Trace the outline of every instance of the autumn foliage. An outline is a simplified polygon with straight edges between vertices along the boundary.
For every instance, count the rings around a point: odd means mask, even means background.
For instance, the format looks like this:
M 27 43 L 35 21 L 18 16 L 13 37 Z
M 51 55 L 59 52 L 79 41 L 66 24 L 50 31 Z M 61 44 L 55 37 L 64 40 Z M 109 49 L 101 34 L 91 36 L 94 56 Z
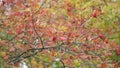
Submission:
M 110 6 L 105 4 L 105 2 L 101 0 L 83 0 L 51 0 L 2 0 L 0 3 L 0 58 L 5 62 L 1 62 L 5 68 L 8 67 L 13 66 L 18 67 L 20 62 L 24 61 L 29 64 L 31 68 L 66 68 L 64 67 L 73 68 L 105 68 L 116 68 L 120 66 L 120 60 L 117 58 L 120 57 L 120 45 L 119 41 L 120 35 L 119 37 L 120 31 L 120 26 L 118 26 L 120 17 L 117 11 L 112 7 L 110 9 Z M 117 36 L 117 37 L 118 38 L 114 39 L 113 38 Z M 114 11 L 116 11 L 117 12 L 111 13 Z M 110 17 L 109 15 L 112 13 Z M 113 20 L 110 19 L 112 18 Z M 116 58 L 113 57 L 118 57 Z

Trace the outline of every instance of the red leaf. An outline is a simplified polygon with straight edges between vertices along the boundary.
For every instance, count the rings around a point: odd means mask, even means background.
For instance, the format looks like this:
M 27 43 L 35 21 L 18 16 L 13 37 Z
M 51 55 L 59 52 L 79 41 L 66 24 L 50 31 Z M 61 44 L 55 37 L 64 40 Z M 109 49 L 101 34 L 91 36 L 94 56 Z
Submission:
M 107 64 L 106 63 L 102 63 L 101 66 L 101 68 L 107 68 Z
M 66 44 L 69 45 L 70 43 L 71 42 L 67 40 Z
M 19 62 L 17 62 L 13 65 L 17 67 L 19 66 Z
M 97 18 L 98 15 L 97 12 L 94 12 L 93 15 L 94 18 Z
M 118 62 L 115 61 L 113 64 L 115 68 L 116 68 L 116 67 L 118 63 Z
M 2 0 L 6 3 L 13 3 L 15 1 L 13 0 Z
M 2 57 L 4 58 L 2 59 L 6 60 L 10 57 L 7 55 L 6 55 Z
M 12 30 L 10 28 L 10 31 L 9 29 L 7 33 L 13 35 L 14 34 Z
M 5 2 L 3 0 L 1 3 L 0 1 L 0 6 L 4 6 Z
M 17 30 L 15 30 L 17 34 L 18 34 L 22 33 L 22 29 L 18 28 L 15 29 Z
M 77 49 L 75 48 L 72 49 L 73 52 L 77 52 Z
M 31 30 L 26 31 L 30 34 L 31 34 L 35 33 Z
M 12 46 L 9 50 L 10 52 L 14 52 L 15 50 L 14 46 L 13 48 Z
M 100 37 L 98 38 L 105 39 L 105 35 L 103 34 L 102 34 L 98 36 Z
M 53 42 L 56 42 L 57 38 L 55 35 L 52 39 Z
M 95 10 L 93 14 L 93 17 L 96 18 L 101 14 L 101 9 L 99 8 Z
M 117 46 L 116 49 L 116 54 L 119 55 L 120 55 L 120 46 Z
M 59 40 L 62 41 L 67 41 L 67 38 L 65 37 L 59 37 Z

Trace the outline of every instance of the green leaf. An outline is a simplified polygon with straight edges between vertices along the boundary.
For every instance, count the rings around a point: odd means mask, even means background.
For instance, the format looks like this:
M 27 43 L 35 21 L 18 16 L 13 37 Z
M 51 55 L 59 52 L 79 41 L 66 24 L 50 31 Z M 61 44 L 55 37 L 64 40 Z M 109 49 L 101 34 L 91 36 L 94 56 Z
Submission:
M 53 63 L 53 68 L 61 68 L 62 67 L 60 62 L 58 61 L 57 61 Z
M 13 38 L 13 36 L 9 34 L 5 33 L 7 32 L 2 31 L 1 33 L 0 31 L 0 38 L 4 40 L 9 40 Z
M 3 68 L 2 63 L 2 58 L 0 56 L 0 68 Z
M 10 40 L 11 38 L 12 40 L 13 36 L 9 34 L 8 33 L 6 39 Z

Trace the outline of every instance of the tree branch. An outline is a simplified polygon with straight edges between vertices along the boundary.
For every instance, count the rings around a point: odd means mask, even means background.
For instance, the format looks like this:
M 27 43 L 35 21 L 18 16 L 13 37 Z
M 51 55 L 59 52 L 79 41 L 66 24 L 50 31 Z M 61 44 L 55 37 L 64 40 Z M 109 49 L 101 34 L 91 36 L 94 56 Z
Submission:
M 14 56 L 14 57 L 10 58 L 10 60 L 8 61 L 8 63 L 15 63 L 15 62 L 18 62 L 22 60 L 30 57 L 36 55 L 38 52 L 41 52 L 46 49 L 55 48 L 59 46 L 48 46 L 43 48 L 36 48 L 36 49 L 33 48 L 33 49 L 30 49 L 23 52 L 17 55 L 17 56 Z M 29 55 L 26 55 L 26 54 L 29 54 Z M 29 53 L 30 53 L 30 54 Z

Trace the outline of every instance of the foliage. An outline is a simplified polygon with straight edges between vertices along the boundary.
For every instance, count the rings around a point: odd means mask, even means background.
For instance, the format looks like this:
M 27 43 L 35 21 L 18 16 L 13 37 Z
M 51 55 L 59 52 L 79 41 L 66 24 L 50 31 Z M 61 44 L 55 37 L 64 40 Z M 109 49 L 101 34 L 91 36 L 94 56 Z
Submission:
M 120 54 L 120 47 L 119 49 L 120 43 L 120 14 L 118 8 L 120 2 L 115 3 L 107 0 L 54 0 L 2 0 L 0 3 L 0 16 L 1 14 L 0 21 L 0 65 L 2 64 L 4 68 L 13 67 L 18 67 L 20 62 L 23 61 L 27 63 L 31 68 L 63 68 L 67 67 L 70 68 L 74 67 L 83 68 L 107 68 L 111 67 L 115 68 L 120 66 L 120 58 L 119 60 Z M 4 61 L 6 62 L 1 62 Z

